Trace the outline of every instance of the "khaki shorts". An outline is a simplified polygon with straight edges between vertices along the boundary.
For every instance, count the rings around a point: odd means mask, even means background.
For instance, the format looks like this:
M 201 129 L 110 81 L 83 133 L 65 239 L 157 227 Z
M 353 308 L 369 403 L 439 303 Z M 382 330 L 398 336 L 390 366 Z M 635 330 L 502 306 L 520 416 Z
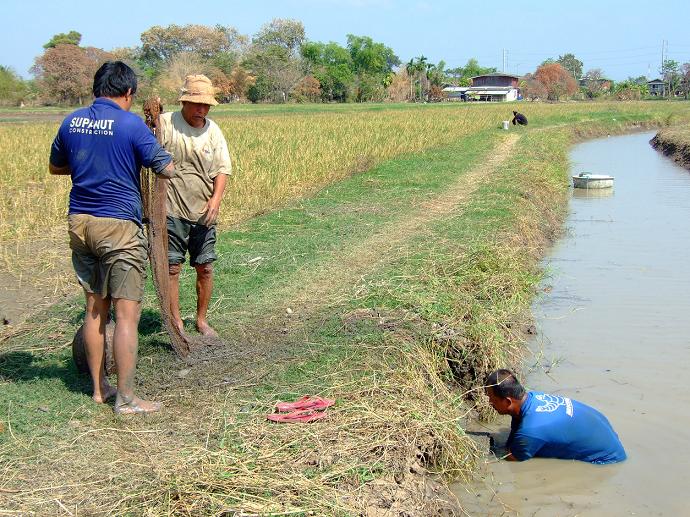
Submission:
M 68 228 L 73 266 L 80 284 L 87 292 L 113 298 L 141 301 L 143 297 L 146 274 L 147 250 L 147 241 L 143 229 L 133 221 L 80 214 L 68 215 Z

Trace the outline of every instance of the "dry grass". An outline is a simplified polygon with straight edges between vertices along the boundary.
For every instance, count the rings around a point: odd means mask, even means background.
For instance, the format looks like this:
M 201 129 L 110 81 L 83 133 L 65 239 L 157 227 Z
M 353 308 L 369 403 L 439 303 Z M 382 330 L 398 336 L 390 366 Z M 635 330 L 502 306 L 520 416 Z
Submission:
M 220 218 L 221 228 L 255 215 L 265 212 L 356 172 L 365 170 L 382 161 L 398 155 L 444 145 L 486 128 L 499 126 L 513 107 L 500 105 L 462 106 L 446 105 L 373 110 L 331 111 L 233 117 L 217 112 L 216 120 L 227 137 L 235 166 L 235 173 L 228 187 Z M 54 291 L 61 291 L 70 276 L 65 249 L 64 222 L 70 185 L 69 178 L 49 177 L 47 170 L 49 148 L 58 123 L 38 122 L 23 124 L 0 124 L 0 181 L 3 186 L 0 196 L 0 271 L 8 271 L 17 277 L 28 272 L 33 283 Z M 658 124 L 673 122 L 673 116 L 665 106 L 635 103 L 612 105 L 598 104 L 528 105 L 523 107 L 534 121 L 544 117 L 587 118 L 588 113 L 598 116 L 612 107 L 628 115 L 643 114 L 651 106 L 662 114 Z
M 476 110 L 468 116 L 468 110 L 393 110 L 394 111 L 278 115 L 234 118 L 220 116 L 216 119 L 228 140 L 234 162 L 234 174 L 229 184 L 219 223 L 226 227 L 241 220 L 269 210 L 356 172 L 363 171 L 390 157 L 444 144 L 492 124 L 495 114 Z M 10 272 L 14 277 L 24 276 L 36 286 L 58 292 L 72 285 L 65 240 L 64 222 L 70 186 L 69 178 L 50 176 L 47 171 L 48 152 L 58 124 L 42 123 L 0 125 L 0 180 L 4 186 L 0 195 L 0 271 Z
M 363 351 L 366 361 L 324 374 L 301 386 L 276 386 L 276 394 L 265 393 L 260 399 L 236 400 L 232 388 L 213 392 L 201 399 L 196 396 L 194 412 L 175 412 L 175 421 L 115 423 L 98 414 L 92 425 L 69 430 L 75 437 L 58 445 L 49 456 L 12 454 L 15 461 L 1 464 L 4 473 L 0 494 L 0 506 L 10 511 L 59 513 L 63 509 L 74 514 L 145 515 L 359 515 L 374 507 L 389 508 L 393 499 L 402 511 L 430 514 L 440 506 L 453 507 L 439 487 L 423 476 L 429 470 L 454 478 L 470 473 L 479 454 L 471 439 L 463 437 L 458 410 L 461 399 L 450 391 L 443 380 L 445 366 L 442 355 L 430 347 L 401 341 L 393 333 L 387 343 Z M 332 386 L 326 395 L 338 399 L 327 419 L 308 425 L 273 424 L 264 419 L 278 393 L 298 389 L 308 393 L 325 380 Z M 31 443 L 8 441 L 6 447 L 31 449 Z M 439 490 L 438 498 L 426 498 L 425 487 Z M 190 402 L 191 393 L 181 393 L 179 406 Z
M 42 437 L 14 438 L 13 433 L 0 450 L 0 507 L 16 512 L 92 514 L 191 515 L 349 515 L 382 510 L 428 515 L 445 505 L 443 496 L 425 497 L 431 487 L 423 475 L 428 469 L 454 477 L 470 473 L 478 451 L 459 429 L 463 414 L 473 409 L 447 388 L 449 361 L 468 373 L 469 390 L 485 372 L 519 354 L 520 309 L 528 308 L 536 259 L 553 234 L 560 217 L 554 199 L 566 190 L 549 167 L 565 167 L 561 153 L 570 137 L 564 130 L 557 145 L 543 146 L 538 135 L 525 134 L 518 146 L 521 160 L 510 164 L 503 179 L 521 192 L 517 201 L 509 197 L 515 215 L 508 228 L 482 243 L 461 243 L 450 247 L 440 239 L 419 268 L 413 267 L 379 286 L 404 307 L 415 307 L 415 314 L 403 308 L 401 319 L 424 320 L 424 333 L 408 334 L 397 327 L 375 346 L 357 343 L 357 357 L 342 357 L 333 368 L 320 368 L 297 383 L 287 377 L 268 392 L 254 393 L 243 388 L 255 381 L 234 385 L 213 379 L 225 377 L 206 364 L 180 388 L 170 388 L 170 378 L 156 378 L 169 413 L 129 422 L 115 421 L 108 408 L 96 408 L 88 403 L 76 410 L 59 440 L 41 443 Z M 339 400 L 327 420 L 304 426 L 275 425 L 264 420 L 276 399 L 286 393 L 316 393 Z M 424 303 L 437 306 L 436 294 L 451 298 L 449 314 L 424 319 Z M 481 196 L 476 193 L 468 200 L 506 205 L 502 188 Z M 293 336 L 304 361 L 324 352 Z M 255 358 L 245 368 L 258 378 L 275 364 L 263 364 Z M 391 261 L 414 250 L 406 240 Z M 443 215 L 451 217 L 452 213 L 441 194 L 438 205 Z M 411 240 L 426 229 L 411 226 Z M 6 421 L 9 425 L 16 408 L 10 407 Z

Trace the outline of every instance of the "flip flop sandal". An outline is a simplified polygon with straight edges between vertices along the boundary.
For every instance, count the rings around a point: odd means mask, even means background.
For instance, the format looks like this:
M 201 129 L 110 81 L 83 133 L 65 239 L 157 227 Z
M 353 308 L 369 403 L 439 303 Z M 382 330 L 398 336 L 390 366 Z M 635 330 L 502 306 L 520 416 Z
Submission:
M 322 398 L 322 397 L 306 395 L 293 402 L 280 402 L 276 404 L 276 410 L 279 412 L 287 412 L 295 410 L 323 410 L 335 404 L 335 400 Z
M 287 413 L 275 413 L 266 415 L 266 418 L 271 421 L 281 423 L 296 423 L 301 422 L 306 423 L 325 418 L 328 414 L 322 411 L 306 410 L 300 410 Z

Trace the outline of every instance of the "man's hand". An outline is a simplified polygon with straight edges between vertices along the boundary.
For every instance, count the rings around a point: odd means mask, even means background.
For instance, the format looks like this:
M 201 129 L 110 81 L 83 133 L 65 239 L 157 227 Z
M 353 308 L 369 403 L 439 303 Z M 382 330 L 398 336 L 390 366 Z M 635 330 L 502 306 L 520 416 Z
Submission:
M 219 198 L 212 197 L 206 204 L 202 210 L 202 214 L 205 214 L 205 225 L 209 226 L 215 224 L 216 220 L 218 216 L 221 199 Z
M 224 174 L 217 174 L 213 180 L 214 184 L 214 188 L 212 196 L 203 209 L 201 214 L 206 214 L 205 220 L 205 224 L 209 226 L 215 224 L 219 212 L 219 208 L 228 177 Z

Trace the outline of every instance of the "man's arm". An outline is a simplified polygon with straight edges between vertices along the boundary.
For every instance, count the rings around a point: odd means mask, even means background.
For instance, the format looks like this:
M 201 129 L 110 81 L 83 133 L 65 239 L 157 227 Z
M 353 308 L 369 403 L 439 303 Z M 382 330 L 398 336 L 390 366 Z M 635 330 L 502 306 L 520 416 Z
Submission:
M 520 418 L 513 416 L 511 420 L 511 430 L 508 438 L 506 442 L 506 447 L 507 453 L 504 457 L 505 460 L 510 461 L 520 461 L 512 454 L 511 449 L 515 436 L 518 431 L 520 424 Z
M 538 451 L 541 449 L 545 442 L 540 438 L 524 434 L 517 430 L 512 441 L 507 447 L 508 455 L 504 458 L 508 461 L 526 461 L 537 455 Z
M 202 212 L 206 214 L 205 219 L 205 225 L 211 225 L 215 223 L 219 213 L 219 209 L 222 198 L 227 181 L 227 174 L 221 173 L 215 176 L 213 180 L 214 184 L 214 188 L 212 196 L 207 203 Z
M 49 158 L 49 173 L 52 175 L 70 175 L 71 171 L 67 155 L 61 137 L 60 131 L 59 130 L 51 146 Z
M 59 167 L 55 165 L 51 162 L 49 162 L 49 173 L 52 175 L 69 175 L 71 174 L 71 170 L 69 166 L 69 164 Z
M 175 174 L 175 170 L 174 165 L 172 159 L 163 169 L 157 172 L 157 174 L 159 174 L 164 177 L 168 178 L 172 178 Z

